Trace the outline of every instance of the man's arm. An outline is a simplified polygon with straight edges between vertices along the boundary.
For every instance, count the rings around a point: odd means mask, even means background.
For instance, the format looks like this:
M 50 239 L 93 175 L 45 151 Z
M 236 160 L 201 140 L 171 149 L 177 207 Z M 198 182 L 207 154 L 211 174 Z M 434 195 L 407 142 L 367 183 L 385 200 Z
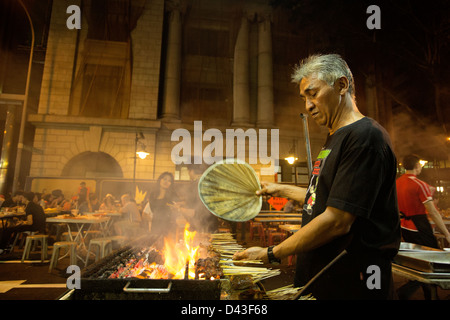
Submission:
M 273 248 L 273 253 L 276 258 L 283 258 L 290 255 L 302 252 L 307 252 L 326 244 L 338 237 L 348 233 L 356 217 L 352 214 L 332 207 L 328 207 L 325 211 L 284 241 Z M 267 256 L 267 248 L 253 247 L 241 252 L 236 253 L 233 258 L 237 260 L 243 259 L 268 261 Z
M 446 240 L 450 243 L 450 234 L 443 221 L 441 216 L 437 210 L 435 206 L 433 201 L 428 201 L 424 203 L 424 205 L 429 215 L 432 220 L 436 225 L 437 229 L 445 236 Z
M 291 199 L 296 200 L 303 204 L 305 199 L 307 189 L 305 188 L 290 185 L 286 185 L 274 183 L 266 182 L 261 182 L 262 189 L 256 193 L 259 195 L 268 194 L 273 196 L 280 197 L 290 198 Z

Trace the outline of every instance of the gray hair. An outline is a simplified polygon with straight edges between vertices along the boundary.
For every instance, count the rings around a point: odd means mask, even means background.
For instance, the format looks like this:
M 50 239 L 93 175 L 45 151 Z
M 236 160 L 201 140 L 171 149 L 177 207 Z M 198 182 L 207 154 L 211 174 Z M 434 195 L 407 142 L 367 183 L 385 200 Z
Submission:
M 303 78 L 315 74 L 320 80 L 325 81 L 328 85 L 333 86 L 334 84 L 340 77 L 345 76 L 349 82 L 349 89 L 348 91 L 353 99 L 355 96 L 355 89 L 353 76 L 351 71 L 347 64 L 339 54 L 329 54 L 323 55 L 319 54 L 315 54 L 301 61 L 300 65 L 295 66 L 292 76 L 292 81 L 299 84 Z

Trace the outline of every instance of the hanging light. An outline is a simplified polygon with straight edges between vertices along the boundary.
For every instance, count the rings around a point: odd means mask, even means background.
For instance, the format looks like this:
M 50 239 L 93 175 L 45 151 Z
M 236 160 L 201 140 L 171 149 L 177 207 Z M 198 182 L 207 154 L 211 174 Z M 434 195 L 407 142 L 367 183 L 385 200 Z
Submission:
M 428 161 L 424 160 L 419 160 L 419 162 L 422 168 L 423 167 L 427 164 L 425 163 L 428 163 Z
M 293 164 L 295 164 L 293 163 L 299 159 L 293 156 L 288 156 L 290 157 L 286 157 L 285 159 L 288 163 L 292 165 Z
M 149 153 L 144 150 L 146 149 L 139 151 L 136 152 L 136 153 L 141 160 L 142 158 L 142 160 L 146 158 L 149 154 Z
M 140 133 L 136 133 L 135 145 L 136 155 L 142 160 L 146 158 L 149 154 L 146 150 L 146 146 L 139 140 L 145 139 L 145 138 L 142 132 L 138 132 Z
M 288 154 L 290 155 L 284 159 L 291 165 L 295 163 L 298 159 L 298 158 L 294 156 L 296 154 L 295 150 L 296 142 L 294 138 L 292 146 Z

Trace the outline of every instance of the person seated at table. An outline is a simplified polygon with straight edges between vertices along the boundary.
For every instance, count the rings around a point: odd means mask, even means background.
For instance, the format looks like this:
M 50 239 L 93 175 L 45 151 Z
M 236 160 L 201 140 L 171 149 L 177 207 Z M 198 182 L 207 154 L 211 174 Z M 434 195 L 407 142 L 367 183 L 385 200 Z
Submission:
M 92 212 L 98 211 L 100 208 L 100 201 L 98 199 L 97 195 L 95 193 L 91 193 L 90 195 L 89 193 L 89 203 L 91 211 Z
M 11 208 L 15 207 L 20 206 L 22 205 L 21 200 L 24 193 L 23 191 L 16 191 L 12 197 L 9 193 L 6 197 L 6 198 L 1 207 L 7 208 Z
M 0 242 L 0 254 L 5 252 L 9 243 L 11 239 L 12 234 L 20 232 L 29 231 L 33 231 L 41 233 L 45 233 L 46 225 L 46 218 L 45 213 L 43 209 L 40 205 L 35 203 L 33 200 L 36 195 L 32 192 L 25 192 L 21 197 L 21 201 L 26 205 L 25 210 L 26 220 L 19 220 L 15 222 L 15 224 L 3 230 L 3 233 Z
M 58 207 L 62 209 L 67 209 L 67 205 L 68 200 L 65 199 L 64 195 L 61 190 L 57 189 L 53 191 L 52 192 L 52 200 L 50 206 L 47 206 L 51 208 L 56 208 Z M 65 206 L 66 204 L 66 208 Z
M 133 201 L 133 200 L 129 194 L 123 194 L 121 198 L 122 207 L 119 211 L 123 214 L 123 218 L 131 222 L 141 222 L 141 214 L 137 205 L 135 201 Z
M 102 211 L 110 212 L 113 211 L 117 211 L 117 208 L 115 204 L 115 199 L 113 195 L 109 194 L 107 194 L 103 200 L 100 206 L 99 210 Z
M 39 193 L 35 193 L 35 198 L 34 196 L 33 202 L 37 203 L 38 204 L 44 209 L 46 208 L 46 204 L 44 199 L 42 197 L 43 194 Z
M 46 193 L 42 195 L 42 199 L 44 200 L 45 204 L 45 208 L 50 208 L 50 206 L 53 200 L 53 197 L 51 193 Z
M 81 214 L 88 212 L 94 212 L 99 210 L 100 206 L 100 204 L 96 195 L 91 193 L 90 195 L 89 193 L 89 200 L 87 201 L 83 201 L 78 207 L 80 215 Z
M 122 208 L 119 210 L 122 214 L 122 219 L 114 224 L 114 229 L 117 234 L 125 236 L 129 238 L 141 235 L 145 231 L 145 227 L 142 226 L 142 221 L 141 214 L 138 207 L 136 203 L 129 194 L 124 194 L 121 198 Z

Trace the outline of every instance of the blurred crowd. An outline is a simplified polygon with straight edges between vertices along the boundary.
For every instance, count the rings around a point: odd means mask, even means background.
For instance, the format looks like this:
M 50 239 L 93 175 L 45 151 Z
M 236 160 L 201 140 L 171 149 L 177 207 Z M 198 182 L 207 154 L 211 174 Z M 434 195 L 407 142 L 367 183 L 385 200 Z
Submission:
M 90 191 L 85 182 L 81 182 L 77 192 L 72 197 L 66 198 L 61 189 L 56 189 L 48 193 L 46 190 L 39 192 L 34 192 L 34 197 L 33 202 L 40 205 L 44 209 L 54 209 L 66 212 L 71 212 L 76 209 L 78 213 L 82 214 L 86 212 L 107 211 L 116 211 L 120 206 L 120 202 L 113 195 L 108 194 L 100 201 L 98 198 L 97 194 Z M 7 208 L 11 208 L 23 206 L 21 202 L 21 196 L 25 193 L 22 191 L 18 191 L 13 194 L 9 194 L 5 196 L 0 195 L 0 207 L 7 212 Z

